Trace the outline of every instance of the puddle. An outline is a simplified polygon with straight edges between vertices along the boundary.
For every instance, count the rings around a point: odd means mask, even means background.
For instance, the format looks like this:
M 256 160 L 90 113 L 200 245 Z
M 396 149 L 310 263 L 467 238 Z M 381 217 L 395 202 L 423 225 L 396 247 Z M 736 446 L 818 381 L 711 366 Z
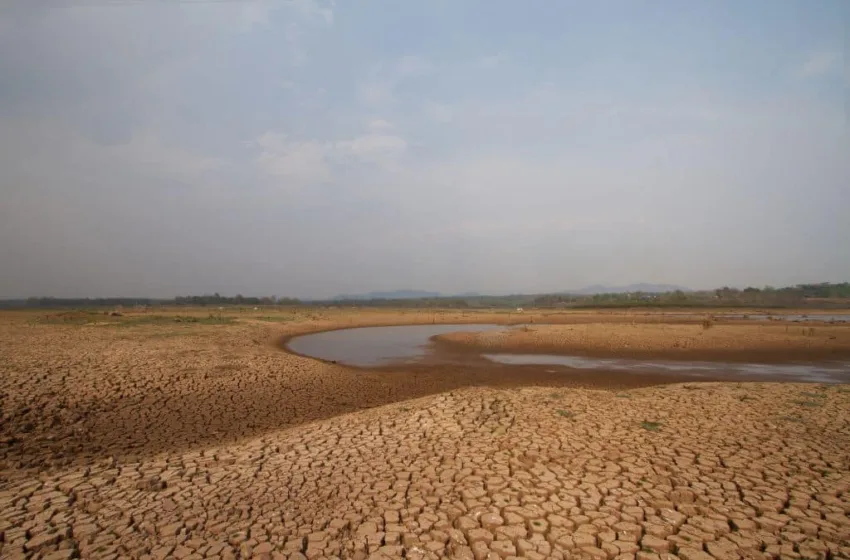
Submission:
M 765 321 L 791 322 L 802 323 L 814 322 L 835 323 L 850 323 L 850 313 L 812 314 L 808 314 L 734 313 L 717 312 L 697 313 L 687 312 L 683 313 L 669 312 L 658 313 L 658 316 L 663 319 L 674 319 L 699 320 L 704 318 L 709 315 L 718 320 L 742 320 Z M 643 315 L 650 316 L 650 312 Z
M 377 367 L 395 364 L 420 363 L 426 358 L 433 364 L 460 364 L 461 358 L 450 353 L 435 353 L 433 344 L 428 340 L 433 336 L 450 332 L 475 332 L 505 329 L 510 327 L 488 324 L 444 324 L 440 325 L 415 325 L 353 328 L 299 336 L 288 342 L 289 349 L 301 355 L 358 367 Z M 519 365 L 560 366 L 573 369 L 588 370 L 621 371 L 639 373 L 665 373 L 698 378 L 720 378 L 762 379 L 832 383 L 850 381 L 850 363 L 792 364 L 756 364 L 725 362 L 622 359 L 539 354 L 487 353 L 480 356 L 498 364 Z
M 444 324 L 440 325 L 414 325 L 379 327 L 364 327 L 339 330 L 300 336 L 292 339 L 288 344 L 289 349 L 299 354 L 359 367 L 374 367 L 393 363 L 417 361 L 428 353 L 429 339 L 433 336 L 450 332 L 476 331 L 476 332 L 501 329 L 506 327 L 498 325 L 464 324 Z
M 669 372 L 696 377 L 737 376 L 745 378 L 757 378 L 786 379 L 790 381 L 809 381 L 827 383 L 838 383 L 850 380 L 850 363 L 820 364 L 816 365 L 802 364 L 757 364 L 718 362 L 653 360 L 649 361 L 639 360 L 594 358 L 558 355 L 534 354 L 483 354 L 485 358 L 498 363 L 514 365 L 542 365 L 549 366 L 558 365 L 575 369 L 596 369 L 610 371 L 628 371 L 638 373 L 648 373 Z
M 817 322 L 840 323 L 850 322 L 850 314 L 814 314 L 810 315 L 804 314 L 778 314 L 774 315 L 768 314 L 719 314 L 715 316 L 719 319 L 735 319 L 758 320 L 767 320 L 789 322 Z

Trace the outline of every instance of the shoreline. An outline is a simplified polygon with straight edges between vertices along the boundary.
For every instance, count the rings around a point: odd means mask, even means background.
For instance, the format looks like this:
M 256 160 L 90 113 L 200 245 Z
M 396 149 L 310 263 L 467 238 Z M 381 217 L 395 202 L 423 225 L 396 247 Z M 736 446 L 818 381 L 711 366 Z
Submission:
M 0 393 L 4 394 L 0 437 L 0 557 L 262 558 L 487 557 L 569 558 L 580 555 L 656 559 L 668 553 L 697 558 L 707 550 L 719 557 L 777 558 L 790 549 L 848 557 L 850 384 L 676 381 L 676 377 L 486 364 L 468 352 L 460 365 L 411 364 L 363 371 L 300 357 L 281 349 L 277 342 L 298 334 L 377 324 L 499 323 L 497 314 L 345 312 L 278 314 L 275 321 L 257 314 L 218 325 L 158 320 L 147 324 L 90 326 L 32 324 L 0 313 Z M 596 321 L 595 329 L 644 328 L 625 325 L 621 314 L 616 321 Z
M 771 364 L 828 364 L 850 360 L 850 325 L 813 327 L 782 325 L 718 324 L 706 330 L 697 325 L 647 323 L 638 325 L 582 324 L 562 325 L 538 323 L 495 333 L 447 333 L 433 336 L 431 340 L 438 347 L 450 352 L 475 354 L 500 353 L 567 355 L 576 357 L 748 363 Z

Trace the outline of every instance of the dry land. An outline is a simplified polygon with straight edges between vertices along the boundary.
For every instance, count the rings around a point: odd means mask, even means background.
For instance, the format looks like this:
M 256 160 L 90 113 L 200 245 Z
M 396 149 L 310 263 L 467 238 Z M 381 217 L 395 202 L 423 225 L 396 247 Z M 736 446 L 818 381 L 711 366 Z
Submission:
M 0 558 L 398 558 L 744 558 L 850 558 L 850 386 L 761 383 L 658 383 L 656 378 L 568 378 L 531 369 L 492 368 L 363 371 L 320 362 L 281 351 L 280 341 L 291 335 L 348 326 L 443 322 L 534 323 L 529 329 L 515 329 L 498 343 L 501 348 L 559 348 L 613 356 L 622 345 L 689 358 L 723 347 L 725 356 L 759 352 L 781 358 L 846 356 L 850 327 L 816 325 L 802 335 L 803 326 L 720 324 L 703 330 L 699 318 L 641 313 L 576 313 L 540 314 L 399 311 L 230 309 L 222 311 L 170 310 L 116 316 L 84 313 L 8 312 L 0 316 Z M 451 343 L 493 347 L 482 335 Z M 672 344 L 683 337 L 694 342 L 683 348 Z
M 707 329 L 703 324 L 638 322 L 614 324 L 609 322 L 561 325 L 529 325 L 525 327 L 493 332 L 462 332 L 439 335 L 436 339 L 451 346 L 481 351 L 546 352 L 589 356 L 635 358 L 655 357 L 668 359 L 752 361 L 762 363 L 776 363 L 802 361 L 815 362 L 850 359 L 850 325 L 838 325 L 807 323 L 783 324 L 779 321 L 748 324 L 738 321 L 731 324 L 710 324 Z

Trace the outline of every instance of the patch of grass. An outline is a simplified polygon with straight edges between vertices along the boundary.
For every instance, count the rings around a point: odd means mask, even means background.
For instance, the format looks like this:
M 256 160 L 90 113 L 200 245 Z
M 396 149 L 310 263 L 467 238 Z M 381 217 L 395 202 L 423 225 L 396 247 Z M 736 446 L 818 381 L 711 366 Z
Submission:
M 703 388 L 697 385 L 685 384 L 687 385 L 683 385 L 683 388 L 687 390 L 700 390 Z
M 807 392 L 803 392 L 802 391 L 801 396 L 809 398 L 818 399 L 825 399 L 827 395 L 823 393 Z
M 106 321 L 112 318 L 110 315 L 99 312 L 83 310 L 73 310 L 54 313 L 49 313 L 33 319 L 33 322 L 40 324 L 59 325 L 83 325 Z
M 258 317 L 251 317 L 254 319 L 266 322 L 284 323 L 293 321 L 297 320 L 295 316 L 262 316 Z
M 615 396 L 618 398 L 631 398 L 632 396 L 630 394 L 626 393 L 620 393 Z
M 211 313 L 205 317 L 185 315 L 156 315 L 122 316 L 115 317 L 109 316 L 104 316 L 96 322 L 102 321 L 111 326 L 121 327 L 171 325 L 210 325 L 231 324 L 235 322 L 235 318 L 228 316 Z
M 571 411 L 562 409 L 557 409 L 556 412 L 559 415 L 563 417 L 571 419 L 574 418 L 575 414 Z
M 642 428 L 648 431 L 654 431 L 656 432 L 660 430 L 662 423 L 654 421 L 646 421 L 646 420 L 641 423 Z
M 550 392 L 549 397 L 552 399 L 559 399 L 563 397 L 563 393 L 556 391 L 551 393 Z

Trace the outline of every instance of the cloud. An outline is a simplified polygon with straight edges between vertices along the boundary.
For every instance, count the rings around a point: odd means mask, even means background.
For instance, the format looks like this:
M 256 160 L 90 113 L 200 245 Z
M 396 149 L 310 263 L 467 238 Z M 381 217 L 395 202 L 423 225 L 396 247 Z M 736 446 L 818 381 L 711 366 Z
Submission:
M 566 35 L 510 10 L 496 27 L 484 29 L 474 21 L 439 17 L 428 2 L 399 4 L 401 35 L 385 42 L 379 32 L 388 17 L 380 2 L 359 6 L 316 0 L 247 0 L 201 3 L 157 1 L 62 7 L 50 2 L 12 2 L 21 9 L 0 9 L 0 260 L 25 271 L 13 282 L 0 275 L 0 293 L 82 291 L 173 295 L 182 291 L 284 292 L 300 295 L 344 291 L 349 280 L 369 289 L 423 283 L 436 289 L 534 289 L 535 279 L 506 275 L 506 269 L 547 279 L 553 286 L 597 282 L 599 274 L 628 281 L 645 279 L 656 271 L 667 281 L 685 284 L 741 281 L 742 270 L 756 281 L 782 283 L 799 273 L 828 279 L 847 275 L 849 263 L 840 250 L 849 230 L 845 219 L 848 137 L 842 96 L 832 87 L 844 69 L 839 37 L 825 27 L 794 35 L 792 27 L 767 35 L 799 38 L 785 43 L 749 34 L 731 51 L 716 48 L 723 28 L 673 27 L 676 37 L 659 38 L 649 21 L 612 22 L 636 26 L 629 37 L 610 37 L 613 12 L 583 33 Z M 811 78 L 816 93 L 752 68 L 786 68 L 786 78 Z M 580 26 L 594 18 L 578 8 L 572 18 Z M 280 238 L 299 239 L 298 244 L 267 243 Z
M 432 70 L 432 66 L 429 60 L 422 56 L 410 55 L 406 55 L 397 60 L 394 66 L 394 73 L 400 76 L 419 76 L 427 74 Z
M 350 140 L 337 143 L 335 153 L 341 157 L 350 157 L 358 161 L 362 162 L 387 165 L 395 161 L 403 155 L 407 148 L 407 142 L 399 136 L 378 131 L 373 131 Z
M 453 112 L 451 108 L 443 104 L 428 102 L 425 106 L 425 113 L 429 119 L 439 123 L 450 123 L 453 119 Z
M 392 125 L 382 120 L 370 122 L 370 131 L 354 138 L 332 142 L 324 142 L 313 139 L 307 140 L 292 140 L 286 134 L 275 132 L 266 132 L 257 139 L 255 143 L 260 152 L 255 161 L 268 175 L 287 178 L 292 181 L 287 186 L 296 187 L 327 182 L 335 178 L 334 169 L 344 165 L 370 164 L 385 167 L 393 165 L 406 153 L 407 143 L 402 137 L 390 132 Z
M 125 141 L 104 145 L 77 131 L 64 127 L 63 123 L 39 122 L 27 119 L 6 118 L 0 120 L 4 133 L 0 138 L 0 166 L 7 172 L 49 184 L 67 173 L 75 173 L 88 168 L 93 169 L 91 176 L 107 176 L 117 171 L 153 173 L 162 176 L 169 176 L 191 182 L 209 172 L 220 170 L 230 164 L 227 159 L 204 154 L 174 141 L 153 128 L 138 128 Z M 44 166 L 45 157 L 49 157 L 50 166 Z
M 287 19 L 310 25 L 332 26 L 334 21 L 333 4 L 317 0 L 250 0 L 224 1 L 218 0 L 211 2 L 202 1 L 193 6 L 193 0 L 181 3 L 179 7 L 183 13 L 195 20 L 212 22 L 216 27 L 242 33 L 249 33 L 259 28 L 267 28 L 272 26 L 277 12 L 283 11 L 287 12 Z
M 798 75 L 805 78 L 814 78 L 832 74 L 840 70 L 841 62 L 841 56 L 839 52 L 826 50 L 812 53 L 800 67 L 798 70 Z
M 298 186 L 308 183 L 324 182 L 331 178 L 331 167 L 327 157 L 332 150 L 331 145 L 313 140 L 303 141 L 291 141 L 284 133 L 267 132 L 256 140 L 257 146 L 262 150 L 256 161 L 269 175 L 283 177 L 292 181 L 291 186 Z
M 503 56 L 496 54 L 498 55 L 491 55 L 482 57 L 479 63 L 482 68 L 489 69 L 497 68 L 503 61 Z
M 583 213 L 575 215 L 563 215 L 559 218 L 545 218 L 529 222 L 528 220 L 509 215 L 492 217 L 485 219 L 461 220 L 426 231 L 424 235 L 460 237 L 464 236 L 485 238 L 497 235 L 509 235 L 538 236 L 557 235 L 565 233 L 615 231 L 620 231 L 630 227 L 643 226 L 646 220 L 638 216 L 617 218 L 603 213 L 592 215 Z
M 289 47 L 287 55 L 290 65 L 294 67 L 300 67 L 306 65 L 308 61 L 308 56 L 306 51 L 301 44 L 301 32 L 298 25 L 291 23 L 286 28 L 284 35 Z
M 387 130 L 395 128 L 391 123 L 383 119 L 375 119 L 370 121 L 368 125 L 371 130 Z
M 373 65 L 369 72 L 369 78 L 362 81 L 358 88 L 358 97 L 362 103 L 369 105 L 387 105 L 397 102 L 396 91 L 400 85 L 408 81 L 413 82 L 433 72 L 434 67 L 428 58 L 416 55 L 406 55 L 392 60 Z
M 331 26 L 334 22 L 333 3 L 325 3 L 318 0 L 289 0 L 288 4 L 292 6 L 296 11 L 306 18 L 319 21 Z
M 361 84 L 358 89 L 358 98 L 364 103 L 370 105 L 386 105 L 394 101 L 395 97 L 393 90 L 394 86 L 388 83 L 374 82 Z

